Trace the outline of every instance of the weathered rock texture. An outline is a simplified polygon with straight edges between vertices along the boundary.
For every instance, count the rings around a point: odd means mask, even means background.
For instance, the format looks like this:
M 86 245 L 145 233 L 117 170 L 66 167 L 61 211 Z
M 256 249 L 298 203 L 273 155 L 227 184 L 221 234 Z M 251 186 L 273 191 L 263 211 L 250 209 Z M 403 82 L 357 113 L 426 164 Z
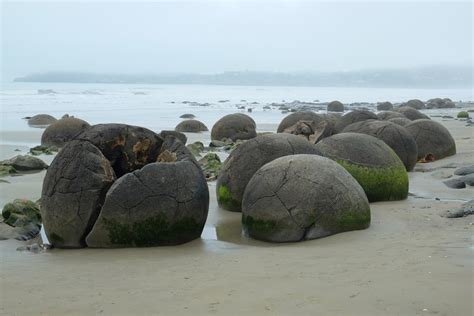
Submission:
M 413 121 L 413 120 L 424 119 L 428 119 L 430 118 L 426 115 L 420 112 L 416 109 L 408 106 L 403 106 L 397 109 L 396 110 L 396 111 L 402 114 L 407 118 Z
M 45 130 L 42 135 L 41 141 L 41 145 L 46 146 L 51 146 L 62 147 L 68 142 L 75 138 L 84 131 L 91 127 L 87 122 L 80 119 L 71 117 L 67 117 L 59 120 L 48 126 Z
M 328 104 L 327 109 L 328 112 L 344 112 L 344 105 L 339 101 L 333 101 Z
M 335 126 L 335 132 L 338 133 L 342 132 L 345 127 L 356 122 L 364 121 L 366 120 L 373 119 L 377 120 L 378 118 L 376 114 L 372 112 L 365 110 L 355 110 L 348 113 L 347 113 L 338 120 Z
M 370 209 L 367 198 L 362 188 L 352 176 L 342 167 L 330 159 L 315 155 L 293 155 L 279 158 L 265 165 L 256 172 L 246 187 L 242 204 L 242 226 L 251 238 L 274 242 L 292 242 L 323 237 L 342 232 L 347 231 L 367 228 L 370 224 Z
M 377 110 L 380 111 L 390 111 L 394 108 L 393 107 L 392 103 L 388 102 L 382 102 L 377 104 Z
M 207 126 L 203 123 L 197 120 L 192 119 L 188 119 L 181 122 L 175 127 L 175 131 L 179 132 L 183 132 L 196 133 L 204 131 L 208 131 L 208 130 Z
M 317 152 L 313 145 L 301 137 L 284 133 L 259 136 L 246 142 L 236 148 L 225 161 L 220 172 L 217 183 L 216 190 L 217 199 L 220 207 L 231 211 L 240 212 L 243 194 L 246 186 L 256 171 L 265 164 L 277 158 L 284 156 L 298 154 L 316 154 Z
M 405 199 L 408 194 L 408 176 L 404 165 L 394 151 L 382 141 L 372 136 L 356 133 L 341 133 L 322 140 L 316 145 L 316 149 L 324 156 L 337 162 L 343 167 L 357 180 L 364 190 L 370 202 L 380 201 L 397 200 Z
M 244 114 L 236 113 L 238 114 L 230 114 L 223 117 L 216 122 L 212 128 L 211 133 L 211 140 L 221 140 L 227 138 L 234 140 L 232 141 L 241 140 L 245 140 L 250 139 L 256 137 L 256 125 L 254 120 L 250 117 Z
M 49 125 L 57 121 L 58 120 L 54 117 L 50 115 L 46 114 L 38 114 L 28 119 L 28 123 L 30 126 L 37 127 L 44 127 Z

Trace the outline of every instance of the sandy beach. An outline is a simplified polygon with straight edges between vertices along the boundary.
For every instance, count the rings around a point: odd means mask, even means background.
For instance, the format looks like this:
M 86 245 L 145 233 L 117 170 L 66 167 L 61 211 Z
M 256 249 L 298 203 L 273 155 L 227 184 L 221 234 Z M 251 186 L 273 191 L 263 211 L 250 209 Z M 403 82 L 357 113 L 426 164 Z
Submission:
M 452 164 L 459 166 L 474 162 L 474 130 L 460 120 L 435 118 L 448 128 L 456 141 L 458 153 L 454 156 L 427 164 L 418 164 L 415 172 L 410 172 L 410 195 L 405 201 L 371 203 L 372 221 L 370 228 L 294 244 L 272 244 L 247 239 L 241 235 L 240 214 L 221 210 L 216 203 L 215 182 L 210 182 L 211 201 L 208 220 L 202 238 L 180 246 L 127 249 L 88 249 L 68 250 L 54 249 L 37 253 L 15 250 L 26 243 L 15 240 L 0 241 L 1 264 L 0 279 L 0 315 L 78 315 L 93 314 L 116 315 L 140 315 L 151 314 L 170 315 L 237 314 L 264 315 L 313 314 L 336 315 L 346 314 L 357 315 L 471 315 L 473 310 L 473 277 L 472 216 L 450 219 L 439 216 L 443 211 L 455 209 L 474 196 L 474 187 L 457 190 L 447 188 L 437 174 L 441 170 L 448 175 L 454 171 Z M 0 205 L 16 198 L 39 199 L 44 172 L 4 178 L 10 183 L 1 183 Z M 28 148 L 12 145 L 19 140 L 23 143 L 39 143 L 41 129 L 25 133 L 3 133 L 2 160 Z M 188 134 L 189 140 L 209 141 L 209 133 Z M 261 131 L 276 130 L 276 125 L 266 124 Z M 49 164 L 54 156 L 42 155 L 43 159 Z

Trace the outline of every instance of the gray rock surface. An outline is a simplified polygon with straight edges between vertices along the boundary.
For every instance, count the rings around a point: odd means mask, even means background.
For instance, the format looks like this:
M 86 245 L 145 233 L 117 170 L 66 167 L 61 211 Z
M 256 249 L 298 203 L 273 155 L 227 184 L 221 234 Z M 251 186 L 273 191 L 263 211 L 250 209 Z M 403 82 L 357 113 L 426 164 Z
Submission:
M 242 204 L 242 218 L 243 228 L 250 237 L 257 239 L 274 242 L 292 242 L 323 237 L 346 231 L 367 228 L 370 224 L 370 209 L 367 198 L 362 188 L 352 176 L 342 167 L 330 159 L 315 155 L 294 155 L 279 158 L 265 165 L 256 172 L 246 187 Z
M 320 115 L 316 114 L 315 112 L 309 111 L 298 111 L 300 112 L 295 112 L 290 114 L 283 119 L 280 123 L 277 129 L 277 133 L 282 133 L 288 128 L 295 125 L 296 124 L 300 121 L 304 121 L 309 123 L 309 124 L 315 128 L 318 124 L 324 120 L 324 118 Z
M 430 118 L 426 115 L 420 112 L 414 108 L 407 106 L 403 106 L 397 109 L 396 110 L 396 111 L 402 114 L 407 118 L 413 121 L 413 120 L 424 119 L 428 119 Z
M 342 116 L 337 122 L 335 126 L 335 133 L 339 133 L 343 131 L 345 127 L 356 122 L 358 122 L 367 120 L 371 119 L 378 120 L 378 118 L 376 114 L 372 112 L 365 110 L 354 110 Z
M 196 133 L 204 131 L 208 131 L 208 130 L 207 126 L 203 123 L 197 120 L 191 119 L 187 120 L 185 120 L 181 122 L 175 127 L 175 131 L 179 132 L 183 132 Z
M 159 134 L 160 137 L 164 139 L 169 136 L 171 136 L 175 137 L 179 140 L 184 144 L 188 143 L 187 142 L 187 136 L 181 132 L 169 130 L 162 130 Z
M 442 158 L 456 154 L 456 145 L 454 140 L 448 130 L 440 123 L 430 120 L 423 119 L 421 120 L 416 120 L 404 127 L 413 137 L 417 143 L 418 153 L 418 160 L 423 159 L 430 161 L 442 159 Z
M 344 112 L 344 105 L 339 101 L 331 101 L 327 106 L 327 111 L 330 112 Z
M 394 118 L 389 119 L 386 121 L 391 122 L 397 124 L 401 126 L 406 126 L 408 124 L 412 122 L 412 121 L 407 118 L 398 117 L 394 117 Z
M 470 215 L 474 215 L 474 200 L 471 200 L 467 202 L 462 204 L 458 209 L 452 211 L 448 210 L 445 214 L 441 215 L 444 216 L 448 218 L 457 218 L 464 217 Z
M 265 164 L 277 158 L 284 156 L 298 154 L 317 154 L 317 150 L 308 141 L 301 137 L 285 133 L 279 133 L 259 136 L 242 144 L 235 149 L 226 160 L 223 165 L 219 175 L 216 187 L 216 193 L 219 205 L 223 208 L 232 211 L 240 212 L 242 199 L 245 188 L 256 171 Z
M 473 174 L 474 172 L 474 164 L 472 165 L 464 166 L 457 169 L 454 172 L 455 175 L 464 175 Z
M 415 140 L 413 137 L 405 128 L 393 123 L 386 121 L 368 120 L 355 123 L 348 126 L 342 132 L 353 132 L 367 134 L 382 140 L 393 149 L 405 166 L 407 171 L 412 171 L 417 161 L 417 145 Z
M 377 112 L 377 117 L 381 120 L 389 120 L 395 118 L 402 118 L 406 119 L 406 116 L 401 113 L 393 111 L 383 111 L 378 113 Z
M 231 139 L 234 141 L 239 140 L 245 140 L 250 139 L 256 137 L 256 125 L 254 120 L 250 117 L 244 114 L 238 113 L 234 114 L 230 114 L 223 117 L 216 122 L 212 128 L 211 133 L 211 140 L 221 140 L 225 138 Z
M 377 104 L 377 110 L 380 111 L 390 111 L 394 108 L 393 107 L 392 103 L 387 101 L 388 102 L 382 102 Z
M 51 146 L 62 147 L 68 142 L 72 140 L 84 131 L 91 127 L 87 122 L 80 119 L 71 117 L 67 117 L 59 120 L 48 126 L 43 133 L 41 139 L 41 145 L 51 147 Z
M 42 160 L 36 157 L 28 155 L 18 155 L 10 159 L 2 161 L 0 161 L 0 165 L 12 166 L 15 170 L 20 171 L 30 171 L 47 169 L 48 165 Z
M 462 180 L 458 178 L 453 178 L 455 179 L 450 179 L 443 182 L 447 187 L 454 189 L 461 189 L 466 187 L 466 185 Z
M 449 108 L 455 108 L 456 106 L 454 102 L 451 99 L 447 98 L 441 99 L 443 98 L 435 98 L 427 101 L 426 107 L 429 109 Z
M 46 114 L 37 114 L 39 115 L 34 115 L 34 116 L 28 119 L 28 123 L 30 126 L 37 127 L 44 127 L 49 125 L 57 121 L 58 120 L 54 117 L 50 115 Z
M 426 108 L 425 103 L 418 99 L 413 99 L 408 101 L 403 105 L 406 106 L 413 108 L 417 110 L 424 109 Z

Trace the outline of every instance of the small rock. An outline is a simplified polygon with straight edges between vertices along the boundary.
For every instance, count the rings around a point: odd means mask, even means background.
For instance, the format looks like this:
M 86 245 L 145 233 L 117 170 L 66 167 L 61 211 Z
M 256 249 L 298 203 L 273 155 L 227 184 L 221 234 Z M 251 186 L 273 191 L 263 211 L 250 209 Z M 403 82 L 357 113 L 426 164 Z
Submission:
M 180 118 L 191 119 L 195 118 L 196 116 L 193 114 L 186 113 L 186 114 L 181 115 Z
M 41 170 L 46 169 L 49 167 L 48 166 L 45 162 L 40 159 L 33 156 L 23 155 L 18 155 L 8 160 L 0 161 L 0 164 L 3 165 L 10 166 L 19 171 L 26 171 Z
M 471 165 L 467 166 L 461 167 L 455 170 L 454 173 L 456 175 L 464 175 L 473 174 L 474 172 L 474 165 Z
M 454 189 L 461 189 L 466 187 L 466 184 L 458 178 L 454 179 L 452 179 L 442 182 L 448 187 Z
M 457 209 L 452 211 L 450 210 L 446 211 L 445 213 L 440 216 L 443 216 L 449 218 L 456 218 L 463 217 L 474 214 L 474 200 L 471 200 L 463 204 Z
M 207 153 L 203 158 L 199 160 L 199 163 L 205 175 L 207 181 L 209 181 L 216 180 L 222 165 L 221 161 L 219 157 L 216 153 Z
M 460 178 L 459 179 L 465 183 L 465 184 L 470 186 L 474 186 L 474 173 L 470 174 L 463 176 Z
M 203 143 L 198 141 L 198 142 L 193 143 L 186 146 L 189 151 L 195 156 L 199 156 L 204 150 L 204 145 Z
M 37 156 L 43 154 L 47 155 L 51 155 L 55 152 L 58 152 L 58 148 L 55 146 L 44 146 L 40 145 L 32 148 L 30 148 L 30 153 L 35 156 Z
M 8 203 L 3 207 L 2 211 L 2 215 L 5 223 L 11 226 L 16 227 L 20 227 L 25 226 L 31 223 L 36 224 L 41 224 L 41 216 L 40 211 L 37 205 L 32 201 L 24 199 L 17 199 L 12 202 Z
M 13 167 L 9 165 L 1 165 L 0 163 L 0 177 L 7 176 L 12 174 L 17 173 L 16 169 Z
M 212 140 L 209 145 L 209 147 L 222 147 L 226 146 L 226 143 L 222 142 L 224 141 Z

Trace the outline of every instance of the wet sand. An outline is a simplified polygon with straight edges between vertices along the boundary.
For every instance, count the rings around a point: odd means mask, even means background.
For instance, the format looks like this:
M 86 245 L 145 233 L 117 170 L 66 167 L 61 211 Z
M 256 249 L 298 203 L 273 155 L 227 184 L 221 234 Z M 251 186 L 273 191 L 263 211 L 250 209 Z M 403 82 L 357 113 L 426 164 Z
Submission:
M 133 249 L 107 249 L 51 250 L 37 254 L 15 250 L 25 243 L 15 240 L 0 241 L 0 314 L 13 315 L 33 314 L 56 315 L 82 315 L 86 314 L 131 315 L 155 314 L 170 315 L 234 314 L 266 315 L 342 315 L 471 315 L 473 311 L 473 276 L 472 217 L 449 219 L 439 216 L 441 212 L 454 208 L 474 197 L 474 186 L 459 190 L 449 189 L 435 175 L 438 170 L 431 170 L 453 163 L 461 165 L 474 161 L 474 129 L 453 119 L 442 122 L 451 132 L 456 141 L 458 154 L 436 162 L 416 166 L 427 172 L 410 172 L 410 197 L 404 201 L 371 203 L 372 221 L 370 229 L 340 234 L 317 240 L 291 244 L 272 244 L 245 239 L 240 232 L 240 214 L 228 212 L 218 208 L 215 197 L 215 182 L 210 183 L 211 201 L 209 217 L 202 238 L 180 246 Z M 33 199 L 39 199 L 44 172 L 16 177 L 3 178 L 11 183 L 0 183 L 2 205 L 13 198 L 23 197 Z M 454 168 L 443 168 L 445 173 L 454 172 Z M 207 138 L 208 134 L 198 136 Z

